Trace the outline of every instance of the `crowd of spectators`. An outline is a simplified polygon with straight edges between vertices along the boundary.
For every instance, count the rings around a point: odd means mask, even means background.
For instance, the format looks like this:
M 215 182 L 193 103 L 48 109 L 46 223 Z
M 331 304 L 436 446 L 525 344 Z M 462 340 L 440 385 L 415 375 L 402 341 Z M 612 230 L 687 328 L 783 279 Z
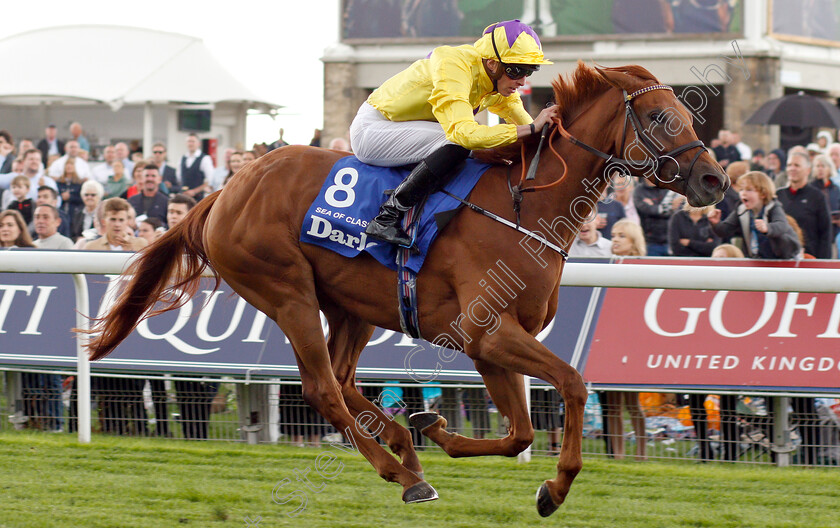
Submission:
M 173 166 L 169 165 L 165 144 L 155 143 L 148 159 L 124 142 L 106 146 L 95 156 L 79 122 L 69 126 L 70 137 L 60 138 L 57 126 L 49 125 L 35 147 L 32 140 L 23 139 L 16 145 L 11 132 L 0 130 L 0 207 L 0 248 L 79 249 L 105 251 L 136 251 L 151 243 L 181 220 L 195 203 L 209 193 L 224 186 L 243 165 L 270 150 L 268 145 L 255 145 L 254 151 L 227 149 L 224 162 L 217 170 L 211 157 L 201 150 L 198 136 L 188 135 L 185 155 Z M 167 390 L 162 379 L 149 380 L 156 420 L 150 421 L 142 399 L 147 380 L 93 376 L 92 391 L 99 418 L 97 429 L 107 433 L 170 436 Z M 26 426 L 49 431 L 73 431 L 76 427 L 76 404 L 73 396 L 66 425 L 62 405 L 62 391 L 75 392 L 75 379 L 55 374 L 23 373 L 19 380 Z M 180 380 L 172 383 L 185 438 L 208 439 L 209 410 L 219 384 L 202 381 Z
M 816 142 L 784 151 L 777 149 L 766 154 L 743 143 L 738 134 L 722 129 L 712 143 L 710 152 L 729 175 L 731 184 L 723 200 L 715 206 L 696 208 L 687 204 L 684 197 L 644 179 L 638 184 L 628 178 L 617 177 L 597 205 L 596 215 L 583 224 L 570 250 L 572 257 L 653 256 L 777 259 L 837 259 L 840 225 L 840 143 L 833 142 L 831 133 L 819 132 Z M 723 417 L 714 433 L 723 439 L 720 458 L 734 460 L 739 439 L 734 396 L 686 395 L 684 403 L 694 421 L 699 444 L 698 457 L 703 460 L 713 459 L 705 405 L 708 398 L 715 398 L 717 409 Z M 622 409 L 628 410 L 635 437 L 638 458 L 645 458 L 645 430 L 638 392 L 599 393 L 607 453 L 617 458 L 624 456 L 624 427 Z M 794 398 L 792 406 L 800 425 L 803 444 L 817 445 L 817 413 L 814 398 Z M 800 457 L 804 463 L 816 463 L 818 459 L 816 448 L 801 449 Z
M 274 149 L 287 145 L 281 128 L 276 142 L 255 144 L 251 150 L 229 148 L 221 152 L 218 165 L 201 147 L 201 140 L 194 134 L 187 135 L 184 155 L 170 163 L 165 145 L 159 142 L 152 145 L 151 156 L 144 157 L 137 141 L 103 146 L 94 153 L 81 124 L 75 121 L 68 128 L 69 135 L 62 137 L 57 127 L 50 123 L 39 140 L 21 139 L 17 144 L 9 130 L 0 131 L 0 249 L 25 248 L 94 250 L 99 251 L 138 251 L 175 226 L 200 199 L 225 186 L 242 167 Z M 170 383 L 158 378 L 149 380 L 128 378 L 92 376 L 92 392 L 99 419 L 96 430 L 114 434 L 173 436 L 168 409 L 172 393 L 177 403 L 183 438 L 208 439 L 211 405 L 219 389 L 218 383 L 180 378 Z M 19 380 L 22 388 L 23 414 L 29 418 L 25 426 L 50 431 L 74 431 L 76 427 L 75 379 L 52 374 L 24 373 Z M 300 387 L 291 387 L 291 394 L 281 394 L 281 407 L 287 423 L 295 420 L 290 411 L 300 399 Z M 62 392 L 71 393 L 69 416 L 66 425 L 62 406 Z M 350 146 L 344 138 L 335 138 L 327 147 L 348 151 Z M 144 390 L 150 392 L 154 419 L 150 419 L 144 400 Z M 321 131 L 316 129 L 310 145 L 321 146 Z M 310 413 L 302 422 L 324 424 L 321 420 Z M 298 430 L 284 432 L 294 439 L 298 439 Z

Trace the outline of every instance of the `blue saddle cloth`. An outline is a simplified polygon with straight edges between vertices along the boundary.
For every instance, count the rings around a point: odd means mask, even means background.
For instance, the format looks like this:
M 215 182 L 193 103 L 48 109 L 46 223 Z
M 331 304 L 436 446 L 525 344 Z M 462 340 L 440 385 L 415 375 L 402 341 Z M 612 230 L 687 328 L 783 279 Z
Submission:
M 373 166 L 362 163 L 354 156 L 348 156 L 339 160 L 332 168 L 321 190 L 307 212 L 301 229 L 300 241 L 322 247 L 351 258 L 365 250 L 379 262 L 393 270 L 398 269 L 395 263 L 397 246 L 368 239 L 364 231 L 369 221 L 375 217 L 386 198 L 384 191 L 395 187 L 410 173 L 410 169 L 402 167 L 390 168 Z M 439 191 L 428 198 L 422 212 L 415 242 L 420 253 L 412 254 L 405 266 L 417 274 L 422 266 L 428 251 L 439 231 L 435 216 L 457 208 L 461 203 Z M 469 159 L 461 172 L 453 177 L 443 189 L 462 198 L 467 197 L 489 165 Z

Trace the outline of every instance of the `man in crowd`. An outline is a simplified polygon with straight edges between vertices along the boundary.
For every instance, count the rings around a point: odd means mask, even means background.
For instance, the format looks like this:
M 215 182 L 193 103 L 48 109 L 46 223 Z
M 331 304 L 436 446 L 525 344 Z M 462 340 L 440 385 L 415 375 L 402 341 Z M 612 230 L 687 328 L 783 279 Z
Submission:
M 583 223 L 569 251 L 570 256 L 575 257 L 610 257 L 612 254 L 612 245 L 610 241 L 602 236 L 597 227 L 597 215 L 590 220 Z
M 147 164 L 142 171 L 141 181 L 139 183 L 141 192 L 131 197 L 129 202 L 136 212 L 137 216 L 155 217 L 161 220 L 162 223 L 166 224 L 166 219 L 168 200 L 165 194 L 160 191 L 161 178 L 158 166 L 153 164 Z
M 45 205 L 51 206 L 58 211 L 61 222 L 58 228 L 58 233 L 66 237 L 70 238 L 71 221 L 66 212 L 58 208 L 58 193 L 51 187 L 44 185 L 37 189 L 36 206 Z
M 174 194 L 169 198 L 167 210 L 167 218 L 166 218 L 169 229 L 174 228 L 177 224 L 181 222 L 188 212 L 196 203 L 192 198 L 183 194 Z
M 46 164 L 50 156 L 54 155 L 63 156 L 65 153 L 65 143 L 57 138 L 57 130 L 55 124 L 50 124 L 45 130 L 45 138 L 40 140 L 37 147 L 41 154 L 41 162 Z
M 61 222 L 58 211 L 55 207 L 48 205 L 40 205 L 35 210 L 34 219 L 35 229 L 38 239 L 34 241 L 35 246 L 42 249 L 73 249 L 73 243 L 70 239 L 58 233 L 58 228 Z
M 84 180 L 93 177 L 88 163 L 80 157 L 80 150 L 79 143 L 74 140 L 69 140 L 65 146 L 66 153 L 51 164 L 48 169 L 47 174 L 53 178 L 61 177 L 64 173 L 65 167 L 68 161 L 73 160 L 75 165 L 76 171 L 80 179 Z
M 126 143 L 122 142 L 119 142 L 114 146 L 115 150 L 116 159 L 122 161 L 125 170 L 125 174 L 130 177 L 133 173 L 135 163 L 130 160 L 130 152 L 128 147 Z
M 220 163 L 219 167 L 214 170 L 212 177 L 209 183 L 213 191 L 221 189 L 227 176 L 231 172 L 230 159 L 235 150 L 230 147 L 224 150 L 224 163 Z
M 169 195 L 179 193 L 181 189 L 181 185 L 177 177 L 177 172 L 175 168 L 166 164 L 167 158 L 167 149 L 163 143 L 158 142 L 153 145 L 152 152 L 152 160 L 154 164 L 158 166 L 162 179 L 162 189 L 165 194 Z
M 729 130 L 725 129 L 721 129 L 718 135 L 719 145 L 713 148 L 715 154 L 718 162 L 725 169 L 729 163 L 741 160 L 741 156 L 738 150 L 732 142 L 732 136 Z
M 788 159 L 786 168 L 788 179 L 788 186 L 777 190 L 778 199 L 786 213 L 795 219 L 803 233 L 805 241 L 805 252 L 819 259 L 831 259 L 832 228 L 829 209 L 827 201 L 821 190 L 807 182 L 812 169 L 811 161 L 809 156 L 800 152 L 792 152 Z
M 284 129 L 280 127 L 279 132 L 279 138 L 275 141 L 269 145 L 267 151 L 269 152 L 278 148 L 289 145 L 283 138 L 284 134 Z
M 211 405 L 219 387 L 218 383 L 199 381 L 190 381 L 176 380 L 174 383 L 181 416 L 182 430 L 184 437 L 190 439 L 207 439 Z M 183 194 L 177 194 L 170 197 L 167 213 L 167 219 L 170 230 L 181 222 L 191 208 L 195 205 L 195 201 L 190 197 Z M 152 398 L 155 403 L 155 415 L 168 417 L 165 410 L 165 397 L 164 382 L 160 380 L 151 380 Z M 167 436 L 169 432 L 167 423 L 156 435 Z
M 74 141 L 78 143 L 80 149 L 86 152 L 90 153 L 90 145 L 89 141 L 83 134 L 82 126 L 78 122 L 74 122 L 70 125 L 69 129 Z
M 11 134 L 5 130 L 0 130 L 0 174 L 12 173 L 12 166 L 14 159 L 14 143 Z
M 83 249 L 105 251 L 111 250 L 124 251 L 137 251 L 149 244 L 145 239 L 132 236 L 128 225 L 130 204 L 122 198 L 113 197 L 101 203 L 102 213 L 102 221 L 105 232 L 104 236 L 86 243 Z
M 635 188 L 633 199 L 644 233 L 649 256 L 668 256 L 668 241 L 667 237 L 668 221 L 673 212 L 681 207 L 682 196 L 678 195 L 667 189 L 657 187 L 646 178 L 641 178 L 642 183 Z
M 752 150 L 747 144 L 742 141 L 740 134 L 741 133 L 731 132 L 731 141 L 733 146 L 735 147 L 739 154 L 739 160 L 735 161 L 742 161 L 751 160 L 752 156 Z
M 181 159 L 178 169 L 178 178 L 182 185 L 182 193 L 193 198 L 197 201 L 201 200 L 204 196 L 205 192 L 210 191 L 209 183 L 212 178 L 214 168 L 212 159 L 201 151 L 199 138 L 194 134 L 189 134 L 186 141 L 187 153 Z
M 37 191 L 40 187 L 45 185 L 50 187 L 57 192 L 58 188 L 56 182 L 51 178 L 43 173 L 40 152 L 35 149 L 29 149 L 24 153 L 23 160 L 22 174 L 30 179 L 30 188 L 28 197 L 32 199 L 37 199 Z M 13 178 L 19 174 L 13 172 L 6 174 L 0 174 L 0 187 L 4 188 L 8 188 Z
M 24 391 L 29 390 L 38 392 L 44 400 L 43 420 L 41 422 L 41 428 L 48 431 L 57 432 L 63 432 L 62 381 L 62 376 L 57 374 L 24 374 L 22 381 Z M 61 221 L 56 208 L 49 205 L 39 205 L 35 210 L 33 221 L 38 238 L 33 242 L 37 248 L 55 250 L 72 249 L 73 245 L 72 240 L 56 232 Z M 36 152 L 36 155 L 40 161 L 40 153 Z M 50 187 L 45 188 L 52 191 Z
M 116 158 L 116 154 L 115 147 L 110 145 L 105 147 L 103 153 L 104 163 L 101 164 L 92 169 L 92 174 L 94 179 L 103 185 L 107 182 L 109 177 L 113 175 L 113 170 L 112 165 Z
M 93 377 L 92 388 L 98 396 L 103 431 L 119 435 L 130 434 L 146 436 L 148 431 L 147 426 L 148 419 L 143 402 L 143 390 L 146 380 L 134 378 L 101 378 Z M 85 243 L 83 250 L 104 251 L 136 251 L 145 247 L 148 243 L 145 239 L 134 237 L 129 228 L 129 217 L 132 209 L 127 201 L 121 198 L 116 197 L 103 201 L 100 206 L 103 236 Z

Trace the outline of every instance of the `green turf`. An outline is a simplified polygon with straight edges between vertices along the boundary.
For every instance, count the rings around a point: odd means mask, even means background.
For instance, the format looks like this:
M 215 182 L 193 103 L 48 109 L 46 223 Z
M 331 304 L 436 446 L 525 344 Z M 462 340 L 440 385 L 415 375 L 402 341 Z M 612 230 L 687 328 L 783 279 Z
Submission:
M 304 448 L 105 437 L 97 436 L 90 445 L 79 445 L 72 436 L 29 433 L 0 433 L 0 527 L 106 527 L 247 526 L 244 518 L 262 517 L 259 527 L 291 526 L 312 527 L 458 527 L 511 526 L 638 527 L 836 527 L 840 525 L 840 472 L 836 469 L 787 469 L 709 464 L 586 460 L 566 504 L 548 520 L 537 517 L 533 496 L 541 481 L 553 475 L 556 460 L 539 457 L 522 466 L 512 459 L 486 458 L 453 460 L 438 452 L 420 452 L 428 480 L 437 489 L 442 499 L 430 503 L 403 505 L 399 486 L 384 482 L 358 454 L 342 453 L 338 457 L 346 466 L 333 480 L 325 481 L 314 474 L 317 455 L 323 451 L 339 452 L 334 448 Z M 307 490 L 308 504 L 295 518 L 285 515 L 297 504 L 296 500 L 283 505 L 272 502 L 272 489 L 284 478 L 292 479 L 279 496 L 301 486 L 293 472 L 310 468 L 314 486 L 326 482 L 320 494 Z

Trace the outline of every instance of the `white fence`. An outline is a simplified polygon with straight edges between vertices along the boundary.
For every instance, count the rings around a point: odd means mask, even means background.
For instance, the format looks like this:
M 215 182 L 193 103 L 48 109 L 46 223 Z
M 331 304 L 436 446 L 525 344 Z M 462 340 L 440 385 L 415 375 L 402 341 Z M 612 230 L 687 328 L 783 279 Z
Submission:
M 568 286 L 627 288 L 656 288 L 690 290 L 764 291 L 826 293 L 840 293 L 840 269 L 765 268 L 716 266 L 680 266 L 623 264 L 619 266 L 607 266 L 599 264 L 572 263 L 565 265 L 561 285 Z M 73 275 L 76 292 L 76 326 L 81 329 L 88 329 L 89 296 L 84 274 L 120 274 L 134 254 L 55 251 L 19 251 L 9 250 L 0 252 L 0 272 L 68 274 Z M 91 436 L 90 381 L 90 368 L 85 348 L 85 335 L 77 339 L 78 436 L 81 443 L 89 443 Z

